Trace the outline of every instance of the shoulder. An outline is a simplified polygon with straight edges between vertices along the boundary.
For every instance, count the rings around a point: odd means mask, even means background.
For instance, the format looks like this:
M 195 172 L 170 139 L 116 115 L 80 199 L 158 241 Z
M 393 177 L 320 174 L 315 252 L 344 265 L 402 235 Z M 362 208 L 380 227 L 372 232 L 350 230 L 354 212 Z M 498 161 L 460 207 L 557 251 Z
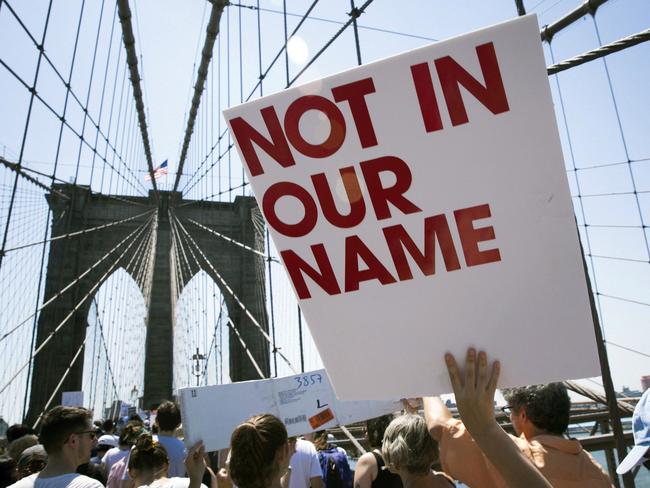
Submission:
M 68 488 L 104 488 L 103 484 L 97 480 L 84 475 L 78 475 L 70 480 L 70 481 L 67 485 Z
M 25 477 L 13 484 L 8 487 L 9 488 L 29 488 L 34 486 L 35 480 L 38 475 L 38 472 L 27 477 Z
M 313 443 L 309 441 L 302 439 L 298 439 L 296 445 L 296 449 L 297 453 L 298 451 L 309 454 L 316 454 L 317 452 L 315 447 Z
M 360 456 L 357 462 L 357 467 L 377 467 L 377 460 L 374 453 L 371 451 L 369 451 Z

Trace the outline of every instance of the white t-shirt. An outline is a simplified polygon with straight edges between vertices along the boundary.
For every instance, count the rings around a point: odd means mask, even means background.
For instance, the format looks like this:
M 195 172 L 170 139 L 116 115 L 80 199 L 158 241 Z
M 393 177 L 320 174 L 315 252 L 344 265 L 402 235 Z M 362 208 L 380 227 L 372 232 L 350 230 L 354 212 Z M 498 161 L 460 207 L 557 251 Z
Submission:
M 76 473 L 71 473 L 53 477 L 39 477 L 39 473 L 35 473 L 16 482 L 8 488 L 103 488 L 103 485 L 98 481 L 87 476 Z
M 175 477 L 171 477 L 164 480 L 157 480 L 149 485 L 141 485 L 137 488 L 189 488 L 190 478 Z M 208 488 L 203 484 L 201 484 L 201 488 Z
M 112 466 L 119 461 L 125 458 L 130 452 L 131 448 L 129 447 L 123 450 L 118 447 L 115 447 L 108 450 L 102 459 L 102 463 L 106 466 L 106 473 L 110 473 Z
M 310 488 L 310 479 L 314 477 L 322 477 L 322 473 L 317 452 L 312 442 L 300 439 L 299 438 L 296 442 L 296 451 L 291 458 L 290 462 L 291 472 L 289 488 Z
M 154 440 L 159 441 L 165 448 L 167 452 L 169 460 L 169 464 L 168 477 L 173 477 L 184 476 L 186 472 L 185 464 L 184 463 L 187 452 L 185 446 L 181 440 L 175 437 L 157 435 L 159 436 L 154 436 Z

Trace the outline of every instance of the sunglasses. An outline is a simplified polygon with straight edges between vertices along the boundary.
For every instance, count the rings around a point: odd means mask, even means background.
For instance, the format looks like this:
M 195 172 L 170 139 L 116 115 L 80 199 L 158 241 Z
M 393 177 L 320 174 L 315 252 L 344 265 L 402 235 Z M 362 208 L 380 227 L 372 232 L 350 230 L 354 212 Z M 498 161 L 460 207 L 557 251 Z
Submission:
M 513 410 L 513 407 L 509 405 L 506 405 L 501 407 L 502 412 L 507 415 L 510 415 Z
M 96 439 L 97 435 L 95 430 L 88 430 L 84 431 L 76 432 L 73 433 L 78 435 L 85 434 L 90 434 L 90 436 L 91 440 L 92 440 Z

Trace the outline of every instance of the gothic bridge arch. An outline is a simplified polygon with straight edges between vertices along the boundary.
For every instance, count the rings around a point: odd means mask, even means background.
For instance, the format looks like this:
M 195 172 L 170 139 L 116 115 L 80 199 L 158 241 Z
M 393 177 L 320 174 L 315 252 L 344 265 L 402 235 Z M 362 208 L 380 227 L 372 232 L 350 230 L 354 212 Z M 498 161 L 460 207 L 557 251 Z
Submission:
M 71 312 L 73 314 L 34 359 L 28 420 L 33 421 L 38 417 L 84 339 L 91 300 L 105 279 L 121 266 L 127 270 L 141 289 L 147 305 L 147 330 L 143 404 L 148 408 L 172 396 L 174 305 L 177 297 L 172 297 L 172 224 L 169 209 L 176 216 L 206 256 L 202 256 L 194 249 L 197 261 L 190 259 L 183 265 L 191 267 L 176 291 L 179 296 L 183 288 L 200 269 L 204 270 L 220 288 L 225 298 L 230 318 L 265 374 L 269 376 L 269 345 L 260 332 L 215 274 L 215 269 L 264 330 L 268 332 L 266 307 L 264 258 L 188 223 L 192 219 L 253 249 L 264 251 L 264 230 L 257 222 L 259 213 L 254 198 L 238 196 L 234 202 L 185 202 L 179 192 L 159 192 L 159 202 L 151 191 L 148 197 L 119 197 L 93 194 L 88 187 L 59 184 L 46 197 L 52 211 L 51 238 L 127 219 L 148 212 L 141 217 L 71 239 L 51 241 L 46 277 L 44 301 L 58 295 L 65 286 L 87 270 L 93 268 L 72 287 L 63 293 L 40 313 L 37 326 L 36 349 Z M 243 349 L 237 336 L 231 331 L 229 336 L 231 380 L 236 381 L 259 378 L 258 373 Z M 58 404 L 61 391 L 81 390 L 84 361 L 77 361 L 71 369 L 54 400 Z M 148 279 L 128 263 L 150 258 L 151 273 Z M 112 249 L 111 254 L 102 262 L 95 264 Z

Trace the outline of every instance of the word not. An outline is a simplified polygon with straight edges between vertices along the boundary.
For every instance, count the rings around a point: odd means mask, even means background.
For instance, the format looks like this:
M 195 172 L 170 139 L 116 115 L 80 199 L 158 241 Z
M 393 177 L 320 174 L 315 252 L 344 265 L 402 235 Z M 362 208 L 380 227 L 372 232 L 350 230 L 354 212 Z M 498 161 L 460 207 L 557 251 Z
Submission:
M 369 77 L 332 88 L 333 101 L 321 95 L 303 95 L 288 105 L 282 124 L 274 106 L 263 107 L 260 112 L 269 136 L 262 134 L 241 117 L 236 117 L 230 120 L 231 127 L 252 177 L 262 175 L 264 171 L 254 144 L 286 169 L 296 164 L 292 148 L 304 156 L 311 158 L 326 158 L 335 154 L 344 143 L 347 131 L 344 115 L 336 103 L 347 102 L 351 113 L 360 145 L 364 149 L 379 145 L 365 97 L 375 92 L 373 78 Z M 483 76 L 485 85 L 476 79 L 449 55 L 436 59 L 434 63 L 449 115 L 453 126 L 464 124 L 469 121 L 460 89 L 461 85 L 495 115 L 508 111 L 509 107 L 493 43 L 486 43 L 475 48 Z M 428 62 L 411 66 L 411 73 L 426 133 L 444 129 Z M 329 134 L 323 142 L 316 144 L 307 141 L 300 132 L 300 119 L 311 109 L 323 114 L 329 125 Z

